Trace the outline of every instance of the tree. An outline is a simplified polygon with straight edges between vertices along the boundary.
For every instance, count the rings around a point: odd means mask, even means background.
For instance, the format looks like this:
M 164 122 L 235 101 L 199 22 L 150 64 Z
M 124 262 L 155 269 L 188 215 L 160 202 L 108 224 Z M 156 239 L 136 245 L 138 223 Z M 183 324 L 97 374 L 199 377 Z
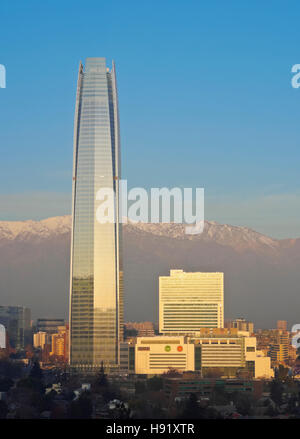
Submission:
M 275 376 L 278 380 L 284 381 L 287 377 L 289 370 L 289 368 L 285 367 L 284 366 L 280 364 L 278 368 L 276 369 Z
M 63 399 L 69 402 L 73 400 L 75 396 L 75 395 L 72 389 L 66 388 L 64 388 L 62 392 L 62 395 Z
M 0 376 L 7 378 L 17 378 L 21 377 L 24 366 L 22 364 L 13 362 L 13 361 L 5 359 L 1 359 L 0 362 Z
M 17 387 L 20 388 L 24 388 L 31 389 L 31 390 L 40 394 L 44 394 L 45 388 L 41 380 L 36 379 L 29 377 L 28 378 L 24 378 L 19 380 L 17 383 Z
M 73 401 L 70 406 L 70 418 L 75 419 L 87 419 L 91 418 L 93 408 L 91 398 L 91 396 L 89 392 L 83 392 L 78 399 L 78 400 Z
M 20 379 L 17 384 L 17 387 L 22 388 L 28 388 L 41 395 L 43 395 L 45 391 L 45 387 L 43 381 L 43 373 L 41 369 L 38 361 L 35 361 L 27 378 Z
M 253 402 L 252 395 L 249 394 L 244 392 L 237 392 L 234 398 L 234 402 L 238 412 L 239 413 L 244 416 L 251 415 L 252 413 L 252 408 Z
M 265 413 L 267 416 L 274 417 L 278 415 L 278 411 L 271 405 L 268 405 L 268 407 Z
M 220 378 L 223 374 L 223 372 L 221 368 L 215 367 L 211 367 L 213 368 L 205 368 L 203 371 L 203 377 L 208 378 Z
M 32 368 L 30 372 L 29 377 L 35 379 L 42 380 L 43 376 L 43 373 L 40 367 L 39 361 L 37 360 L 35 360 Z
M 135 393 L 138 394 L 145 393 L 146 391 L 146 387 L 144 382 L 142 381 L 136 381 L 135 384 Z
M 8 409 L 7 405 L 4 401 L 0 400 L 0 419 L 6 419 L 7 413 L 8 413 Z
M 163 381 L 161 377 L 155 376 L 151 378 L 147 381 L 147 386 L 148 390 L 153 391 L 158 391 L 162 389 L 163 387 Z
M 182 375 L 177 369 L 173 368 L 170 367 L 166 373 L 165 371 L 162 375 L 163 378 L 172 378 L 181 377 Z
M 50 418 L 53 419 L 65 419 L 66 417 L 66 412 L 65 408 L 59 405 L 55 404 L 54 404 L 52 409 L 51 412 Z
M 197 397 L 194 393 L 191 393 L 186 403 L 183 412 L 183 416 L 181 416 L 185 419 L 197 419 L 199 415 L 199 408 L 198 404 Z
M 224 385 L 216 385 L 213 390 L 211 395 L 211 399 L 214 404 L 217 405 L 225 405 L 229 403 L 229 395 L 226 393 Z
M 128 338 L 132 337 L 136 337 L 138 336 L 138 332 L 137 330 L 132 328 L 133 329 L 127 329 L 125 325 L 124 328 L 124 339 L 126 340 Z
M 3 378 L 1 379 L 0 380 L 0 392 L 6 392 L 14 385 L 14 381 L 10 378 Z
M 33 349 L 31 345 L 27 345 L 25 348 L 26 356 L 26 358 L 31 359 L 33 358 L 34 354 Z
M 276 379 L 273 379 L 270 386 L 270 394 L 271 398 L 275 403 L 277 406 L 281 404 L 282 402 L 283 386 L 280 380 Z
M 107 378 L 107 377 L 104 370 L 103 361 L 102 361 L 100 370 L 96 377 L 94 385 L 97 387 L 103 387 L 107 388 L 109 385 Z

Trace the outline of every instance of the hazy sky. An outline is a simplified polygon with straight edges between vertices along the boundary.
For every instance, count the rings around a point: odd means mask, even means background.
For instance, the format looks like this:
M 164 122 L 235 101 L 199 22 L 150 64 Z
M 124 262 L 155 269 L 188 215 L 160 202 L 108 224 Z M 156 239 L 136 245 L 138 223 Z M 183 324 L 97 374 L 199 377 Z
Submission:
M 7 89 L 0 89 L 0 220 L 39 218 L 70 213 L 70 196 L 72 179 L 73 117 L 78 64 L 90 56 L 102 56 L 117 63 L 120 109 L 123 176 L 131 187 L 204 187 L 206 196 L 206 219 L 247 226 L 275 237 L 300 237 L 300 182 L 299 173 L 300 151 L 300 89 L 291 88 L 291 66 L 300 62 L 300 6 L 298 1 L 199 1 L 183 0 L 57 1 L 16 1 L 2 0 L 0 16 L 0 63 L 7 67 Z

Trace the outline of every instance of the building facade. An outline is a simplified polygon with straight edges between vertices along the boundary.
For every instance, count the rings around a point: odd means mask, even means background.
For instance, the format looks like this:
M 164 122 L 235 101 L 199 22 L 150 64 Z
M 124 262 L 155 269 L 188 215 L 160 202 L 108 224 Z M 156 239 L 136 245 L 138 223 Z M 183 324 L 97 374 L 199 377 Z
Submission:
M 152 322 L 147 321 L 145 322 L 129 322 L 124 324 L 124 329 L 126 330 L 127 334 L 129 337 L 133 335 L 132 333 L 140 337 L 144 337 L 153 336 L 155 335 L 155 331 L 154 326 Z
M 236 377 L 240 371 L 247 371 L 252 378 L 271 378 L 274 374 L 271 367 L 270 358 L 264 356 L 262 352 L 256 350 L 256 338 L 244 332 L 240 333 L 236 330 L 230 331 L 215 329 L 200 331 L 197 337 L 175 336 L 138 337 L 134 346 L 129 346 L 129 370 L 133 371 L 137 374 L 143 374 L 147 375 L 162 374 L 174 369 L 180 373 L 189 371 L 193 371 L 199 373 L 204 377 L 212 374 L 216 374 L 221 377 Z M 134 347 L 134 359 L 130 354 Z M 134 368 L 130 366 L 130 362 L 134 362 Z
M 39 348 L 44 349 L 45 347 L 49 342 L 50 335 L 46 332 L 43 332 L 42 331 L 35 333 L 33 336 L 33 345 L 35 348 Z
M 74 128 L 73 200 L 72 213 L 71 266 L 70 291 L 70 365 L 76 367 L 100 367 L 102 363 L 106 366 L 114 366 L 119 364 L 120 357 L 119 346 L 123 336 L 123 281 L 121 251 L 121 231 L 119 217 L 120 142 L 119 141 L 119 125 L 116 77 L 114 63 L 111 71 L 107 68 L 105 58 L 87 58 L 85 67 L 80 63 L 78 78 Z M 97 213 L 101 203 L 98 194 L 103 187 L 114 192 L 113 221 L 99 222 Z
M 58 327 L 66 325 L 65 324 L 65 320 L 63 319 L 49 318 L 38 318 L 36 326 L 37 332 L 44 332 L 50 335 L 58 332 Z
M 278 329 L 271 332 L 273 336 L 270 343 L 269 350 L 269 354 L 271 358 L 271 362 L 274 367 L 283 364 L 283 365 L 287 364 L 289 356 L 290 337 L 290 333 L 287 331 Z
M 277 323 L 277 329 L 280 330 L 287 331 L 287 321 L 282 320 L 278 320 Z
M 66 326 L 62 326 L 58 327 L 58 331 L 57 333 L 52 335 L 51 346 L 51 351 L 50 355 L 60 359 L 63 361 L 67 362 L 68 360 L 69 348 L 69 332 L 68 325 Z
M 235 328 L 239 330 L 240 331 L 246 331 L 250 333 L 251 335 L 254 331 L 254 323 L 246 320 L 247 319 L 241 318 L 237 318 L 239 319 L 229 320 L 225 322 L 225 327 L 230 329 L 231 328 Z
M 22 306 L 0 306 L 0 323 L 5 327 L 7 336 L 8 336 L 9 345 L 13 348 L 17 350 L 24 349 L 27 345 L 32 344 L 31 310 L 30 309 Z
M 159 279 L 159 332 L 166 334 L 193 334 L 203 327 L 214 328 L 222 328 L 224 325 L 224 277 L 223 273 L 205 273 L 199 272 L 191 273 L 187 273 L 182 270 L 170 270 L 170 276 L 161 276 Z
M 226 393 L 241 392 L 254 393 L 254 382 L 250 380 L 234 379 L 218 379 L 202 378 L 200 374 L 186 372 L 177 377 L 169 377 L 167 376 L 163 377 L 163 390 L 169 400 L 173 400 L 176 398 L 184 398 L 189 397 L 191 393 L 195 393 L 200 397 L 209 398 L 215 390 L 220 389 Z
M 175 369 L 178 371 L 193 371 L 195 366 L 194 363 L 194 345 L 187 342 L 186 337 L 181 336 L 177 337 L 169 336 L 158 336 L 154 337 L 138 337 L 135 347 L 135 373 L 151 375 L 166 373 L 171 369 Z

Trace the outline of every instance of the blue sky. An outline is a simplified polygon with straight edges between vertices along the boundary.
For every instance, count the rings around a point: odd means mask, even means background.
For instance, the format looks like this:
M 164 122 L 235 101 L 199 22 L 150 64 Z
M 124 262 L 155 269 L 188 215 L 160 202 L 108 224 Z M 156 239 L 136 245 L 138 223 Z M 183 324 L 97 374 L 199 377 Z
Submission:
M 71 199 L 73 117 L 78 64 L 90 56 L 103 56 L 116 62 L 118 78 L 121 127 L 123 178 L 127 178 L 129 186 L 156 187 L 205 187 L 205 219 L 250 227 L 275 237 L 300 237 L 300 186 L 299 182 L 300 140 L 300 89 L 291 88 L 291 66 L 300 62 L 299 24 L 300 6 L 296 1 L 201 1 L 197 0 L 59 1 L 5 1 L 1 3 L 0 26 L 0 63 L 7 67 L 7 89 L 0 89 L 0 220 L 35 219 L 70 213 Z

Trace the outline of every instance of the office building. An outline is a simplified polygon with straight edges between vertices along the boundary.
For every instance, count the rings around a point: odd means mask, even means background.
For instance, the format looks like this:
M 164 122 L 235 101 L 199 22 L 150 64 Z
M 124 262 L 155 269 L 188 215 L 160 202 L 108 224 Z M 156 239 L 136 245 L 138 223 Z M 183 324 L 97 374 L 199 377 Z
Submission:
M 289 332 L 284 330 L 279 329 L 274 331 L 275 335 L 275 339 L 272 344 L 271 342 L 270 348 L 270 352 L 269 353 L 271 358 L 272 366 L 276 366 L 280 364 L 286 364 L 288 360 L 288 354 L 290 342 L 290 336 Z
M 204 327 L 211 328 L 222 328 L 224 324 L 224 278 L 223 273 L 206 273 L 200 272 L 188 273 L 181 270 L 170 270 L 170 276 L 161 276 L 159 279 L 159 332 L 166 334 L 194 334 Z
M 38 318 L 36 326 L 37 332 L 44 332 L 51 335 L 58 332 L 58 327 L 63 326 L 65 325 L 65 321 L 64 319 L 44 318 Z
M 182 336 L 175 337 L 171 336 L 157 336 L 155 337 L 138 337 L 135 347 L 135 373 L 151 375 L 166 373 L 171 369 L 175 369 L 178 371 L 194 371 L 194 345 L 187 342 L 186 337 Z
M 255 378 L 263 377 L 268 378 L 274 375 L 271 366 L 270 358 L 265 356 L 262 352 L 257 350 L 256 342 L 256 338 L 250 336 L 249 332 L 239 331 L 235 328 L 226 330 L 224 329 L 202 329 L 197 337 L 191 337 L 191 342 L 195 344 L 195 358 L 198 358 L 195 364 L 195 370 L 201 369 L 204 376 L 206 372 L 216 369 L 219 373 L 234 377 L 242 367 L 246 370 Z
M 69 345 L 69 332 L 68 325 L 66 326 L 62 326 L 58 327 L 58 332 L 52 335 L 52 340 L 51 345 L 52 347 L 50 355 L 54 356 L 63 361 L 68 361 Z
M 270 345 L 269 354 L 271 358 L 272 366 L 277 366 L 280 364 L 286 364 L 288 361 L 289 355 L 290 335 L 288 331 L 277 329 L 279 330 L 274 330 L 274 337 Z
M 270 354 L 272 365 L 273 366 L 277 366 L 281 364 L 285 364 L 287 362 L 288 358 L 288 346 L 284 344 L 272 344 L 270 348 Z
M 269 378 L 273 376 L 269 357 L 257 350 L 256 338 L 251 336 L 249 331 L 245 331 L 246 328 L 253 329 L 249 322 L 239 320 L 235 326 L 241 326 L 241 332 L 237 327 L 223 328 L 223 273 L 186 273 L 181 270 L 171 270 L 170 276 L 159 278 L 159 329 L 163 335 L 148 337 L 136 337 L 128 348 L 128 359 L 129 371 L 144 375 L 164 374 L 171 370 L 181 373 L 189 371 L 193 371 L 205 377 L 211 374 L 230 378 L 238 376 L 241 371 L 254 378 L 264 377 Z
M 10 347 L 11 347 L 17 350 L 24 349 L 28 345 L 32 345 L 31 313 L 30 309 L 22 306 L 0 306 L 0 323 L 5 327 Z
M 120 143 L 119 138 L 119 125 L 116 77 L 114 63 L 111 70 L 107 68 L 105 58 L 87 58 L 84 66 L 80 63 L 78 79 L 75 115 L 74 140 L 73 189 L 70 286 L 70 363 L 72 367 L 87 369 L 100 368 L 102 363 L 105 367 L 117 367 L 120 360 L 119 346 L 123 338 L 123 283 L 121 253 L 121 228 L 119 218 Z M 109 190 L 114 195 L 113 212 L 108 222 L 100 221 L 98 213 L 101 203 L 97 195 L 100 189 Z
M 44 349 L 46 344 L 50 343 L 49 342 L 49 337 L 50 337 L 48 333 L 40 331 L 40 332 L 35 333 L 33 336 L 33 345 L 35 348 L 39 348 Z
M 129 346 L 129 363 L 134 361 L 134 370 L 136 374 L 144 374 L 149 375 L 162 374 L 174 369 L 178 372 L 191 371 L 199 372 L 204 377 L 210 373 L 216 373 L 221 376 L 230 377 L 235 377 L 241 370 L 245 370 L 254 378 L 269 378 L 273 376 L 273 371 L 271 368 L 270 358 L 265 356 L 262 352 L 256 349 L 256 337 L 250 337 L 248 333 L 243 332 L 239 333 L 236 329 L 230 330 L 220 329 L 216 328 L 212 329 L 203 328 L 196 337 L 180 336 L 170 336 L 138 337 L 134 346 L 134 359 L 131 355 L 132 347 Z
M 120 345 L 120 359 L 119 372 L 122 373 L 122 372 L 127 373 L 130 371 L 134 374 L 134 351 L 133 353 L 134 347 L 130 342 L 121 342 Z M 131 365 L 130 363 L 131 360 Z
M 193 393 L 197 394 L 199 398 L 210 398 L 214 392 L 220 390 L 223 394 L 223 392 L 231 394 L 235 392 L 240 392 L 254 394 L 255 383 L 252 380 L 238 379 L 203 378 L 200 374 L 196 373 L 184 372 L 179 376 L 175 377 L 163 376 L 163 391 L 169 401 L 174 401 L 175 398 L 188 398 L 192 392 Z

